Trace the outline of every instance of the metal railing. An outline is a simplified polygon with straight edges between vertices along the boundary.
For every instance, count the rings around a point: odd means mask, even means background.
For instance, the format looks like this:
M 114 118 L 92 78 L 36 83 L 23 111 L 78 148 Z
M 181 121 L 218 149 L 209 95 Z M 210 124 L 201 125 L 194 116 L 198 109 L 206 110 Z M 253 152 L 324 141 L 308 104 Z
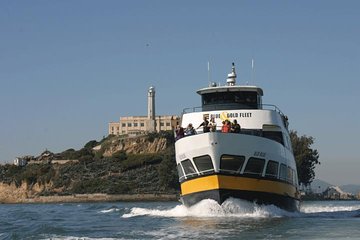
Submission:
M 191 108 L 184 108 L 182 112 L 182 114 L 190 113 L 194 112 L 198 112 L 202 111 L 202 107 L 193 107 Z
M 285 116 L 285 115 L 276 105 L 270 104 L 258 104 L 258 107 L 256 108 L 241 108 L 241 106 L 238 107 L 240 108 L 233 108 L 237 105 L 230 104 L 232 105 L 226 104 L 220 104 L 222 105 L 217 105 L 211 106 L 212 110 L 210 111 L 219 110 L 227 110 L 226 106 L 230 106 L 230 109 L 233 110 L 270 110 L 277 111 L 280 115 Z M 199 106 L 196 107 L 184 108 L 182 112 L 182 114 L 190 113 L 195 112 L 199 112 L 203 111 L 203 107 Z M 209 110 L 204 110 L 207 111 Z

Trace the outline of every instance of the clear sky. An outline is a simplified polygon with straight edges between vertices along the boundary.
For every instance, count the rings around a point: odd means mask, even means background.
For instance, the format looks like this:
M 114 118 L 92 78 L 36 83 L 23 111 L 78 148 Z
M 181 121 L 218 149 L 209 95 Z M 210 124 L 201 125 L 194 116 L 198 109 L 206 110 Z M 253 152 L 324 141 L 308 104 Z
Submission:
M 315 138 L 314 148 L 319 150 L 321 165 L 316 167 L 317 177 L 333 184 L 360 183 L 360 161 L 358 152 L 360 131 L 359 122 L 360 34 L 360 1 L 280 1 L 116 1 L 69 1 L 24 1 L 2 0 L 0 4 L 0 162 L 11 162 L 15 157 L 27 154 L 37 155 L 46 149 L 57 152 L 72 148 L 78 149 L 91 139 L 100 140 L 107 132 L 107 122 L 118 120 L 120 116 L 147 115 L 147 89 L 153 84 L 156 88 L 156 114 L 180 114 L 183 108 L 201 105 L 195 90 L 208 85 L 207 62 L 211 62 L 211 80 L 225 83 L 226 74 L 231 71 L 231 61 L 236 63 L 239 83 L 257 84 L 264 89 L 264 103 L 275 104 L 288 115 L 291 129 L 297 130 L 300 135 L 309 135 Z M 251 58 L 255 58 L 255 80 L 251 81 Z

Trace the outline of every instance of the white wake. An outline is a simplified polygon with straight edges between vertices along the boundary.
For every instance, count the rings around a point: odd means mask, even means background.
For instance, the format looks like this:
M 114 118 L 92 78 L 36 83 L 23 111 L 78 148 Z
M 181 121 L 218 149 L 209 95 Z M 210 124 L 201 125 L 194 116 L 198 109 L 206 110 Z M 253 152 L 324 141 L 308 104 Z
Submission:
M 202 218 L 206 217 L 213 218 L 225 217 L 244 218 L 272 218 L 289 217 L 293 218 L 302 217 L 326 217 L 335 218 L 360 217 L 360 202 L 357 204 L 349 204 L 345 203 L 340 205 L 329 202 L 321 202 L 308 204 L 308 203 L 302 205 L 299 212 L 289 212 L 272 205 L 260 205 L 243 200 L 232 198 L 230 198 L 220 205 L 215 201 L 210 199 L 203 200 L 196 204 L 190 207 L 187 207 L 183 205 L 178 205 L 169 209 L 162 209 L 158 208 L 154 209 L 135 207 L 131 208 L 128 213 L 123 214 L 121 218 L 128 218 L 140 216 L 145 216 L 172 217 L 176 218 L 181 217 L 197 217 Z
M 172 217 L 216 217 L 261 218 L 291 216 L 299 214 L 295 213 L 288 212 L 277 207 L 273 205 L 259 205 L 247 201 L 231 198 L 220 205 L 216 201 L 209 199 L 203 200 L 196 204 L 190 207 L 187 207 L 183 205 L 178 205 L 173 208 L 169 209 L 153 209 L 141 208 L 137 207 L 131 208 L 129 213 L 123 214 L 122 218 L 126 218 L 140 216 L 149 216 Z

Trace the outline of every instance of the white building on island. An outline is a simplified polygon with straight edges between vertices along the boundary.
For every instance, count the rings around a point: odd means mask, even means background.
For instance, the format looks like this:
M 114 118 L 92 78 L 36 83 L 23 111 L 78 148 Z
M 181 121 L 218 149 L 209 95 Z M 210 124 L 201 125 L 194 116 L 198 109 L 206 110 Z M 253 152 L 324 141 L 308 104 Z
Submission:
M 150 87 L 148 91 L 148 116 L 134 116 L 120 117 L 120 120 L 117 122 L 110 122 L 108 125 L 108 134 L 116 135 L 131 134 L 136 134 L 148 132 L 154 132 L 167 131 L 174 130 L 180 121 L 180 117 L 175 115 L 168 115 L 156 116 L 155 111 L 155 87 Z
M 27 161 L 27 160 L 23 158 L 18 157 L 14 159 L 14 165 L 19 166 L 26 166 L 28 162 Z

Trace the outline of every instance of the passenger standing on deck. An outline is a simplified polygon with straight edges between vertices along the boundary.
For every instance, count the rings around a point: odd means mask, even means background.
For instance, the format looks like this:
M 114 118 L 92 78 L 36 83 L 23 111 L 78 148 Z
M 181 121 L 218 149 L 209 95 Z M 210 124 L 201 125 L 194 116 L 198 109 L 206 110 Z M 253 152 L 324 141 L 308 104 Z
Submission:
M 205 116 L 204 115 L 204 120 L 199 126 L 198 128 L 197 126 L 197 129 L 201 127 L 202 125 L 203 129 L 204 134 L 205 133 L 210 131 L 208 118 Z
M 211 132 L 216 132 L 216 128 L 217 126 L 214 118 L 212 117 L 210 120 L 210 122 L 208 126 L 209 126 Z
M 222 132 L 225 133 L 229 133 L 231 130 L 231 125 L 229 120 L 225 120 L 224 122 L 223 120 Z
M 241 129 L 240 125 L 238 124 L 236 118 L 233 122 L 233 124 L 231 126 L 231 132 L 234 133 L 240 133 Z
M 175 132 L 176 133 L 176 137 L 175 139 L 176 141 L 184 137 L 185 136 L 184 129 L 184 128 L 179 125 L 178 124 Z
M 190 124 L 192 123 L 188 124 L 187 128 L 185 130 L 185 136 L 195 135 L 196 133 L 196 132 L 192 124 Z

